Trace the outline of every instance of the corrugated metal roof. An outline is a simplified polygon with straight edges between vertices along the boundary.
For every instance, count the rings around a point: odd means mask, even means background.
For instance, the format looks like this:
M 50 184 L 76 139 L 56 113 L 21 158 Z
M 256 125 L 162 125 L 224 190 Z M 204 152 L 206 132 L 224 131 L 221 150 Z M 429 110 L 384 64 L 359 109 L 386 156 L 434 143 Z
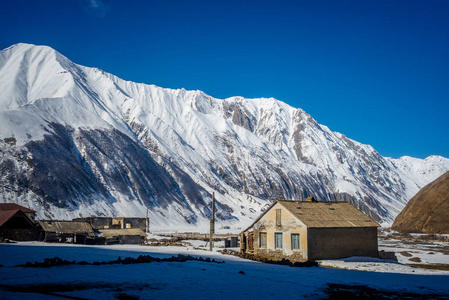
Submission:
M 298 201 L 294 201 L 278 200 L 277 202 L 288 210 L 309 228 L 322 228 L 345 227 L 379 227 L 380 225 L 348 202 L 320 202 Z
M 4 224 L 13 216 L 18 212 L 20 211 L 18 210 L 8 210 L 6 211 L 0 211 L 0 226 L 2 226 Z
M 0 203 L 0 211 L 9 211 L 14 210 L 12 211 L 20 210 L 25 213 L 33 213 L 37 212 L 33 210 L 23 206 L 19 205 L 15 203 Z
M 86 222 L 70 221 L 56 221 L 50 220 L 52 221 L 38 221 L 43 230 L 48 232 L 65 233 L 69 234 L 82 233 L 86 233 L 91 236 L 94 236 L 94 232 L 90 224 Z
M 128 229 L 104 229 L 98 230 L 101 236 L 104 237 L 109 238 L 119 236 L 146 236 L 146 235 L 142 229 L 138 228 L 130 228 Z

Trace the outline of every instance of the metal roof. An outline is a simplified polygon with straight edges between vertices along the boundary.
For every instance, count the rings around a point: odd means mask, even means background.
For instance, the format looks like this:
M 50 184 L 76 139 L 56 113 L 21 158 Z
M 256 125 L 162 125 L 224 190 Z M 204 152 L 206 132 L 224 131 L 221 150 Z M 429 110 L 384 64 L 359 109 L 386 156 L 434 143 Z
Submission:
M 380 227 L 380 225 L 348 202 L 344 201 L 332 202 L 306 201 L 276 200 L 244 231 L 246 231 L 253 227 L 269 210 L 278 203 L 293 214 L 296 218 L 309 228 L 331 228 L 364 227 Z
M 34 213 L 37 212 L 33 210 L 23 206 L 19 205 L 15 203 L 0 203 L 0 211 L 13 211 L 20 210 L 25 213 Z
M 380 225 L 348 202 L 320 202 L 298 201 L 294 201 L 278 200 L 277 202 L 289 211 L 309 228 L 323 228 L 346 227 L 379 227 Z
M 86 222 L 70 221 L 58 221 L 48 220 L 46 221 L 39 221 L 39 225 L 41 226 L 43 230 L 47 232 L 51 232 L 71 234 L 82 233 L 86 233 L 91 236 L 94 236 L 94 232 L 90 224 Z
M 9 210 L 7 211 L 0 211 L 0 226 L 2 226 L 4 224 L 13 216 L 18 212 L 20 211 L 18 210 Z

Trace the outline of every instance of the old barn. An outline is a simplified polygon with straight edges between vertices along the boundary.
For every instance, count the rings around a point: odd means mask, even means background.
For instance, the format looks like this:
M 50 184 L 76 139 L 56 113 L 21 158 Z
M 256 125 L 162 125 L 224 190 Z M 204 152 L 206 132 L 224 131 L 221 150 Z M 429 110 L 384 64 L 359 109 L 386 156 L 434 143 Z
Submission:
M 19 205 L 14 203 L 0 203 L 0 238 L 5 239 L 20 241 L 26 241 L 33 240 L 37 238 L 37 234 L 35 221 L 35 217 L 36 211 L 30 209 Z
M 40 234 L 40 239 L 46 242 L 57 242 L 70 243 L 83 244 L 87 241 L 85 240 L 95 238 L 94 231 L 89 223 L 85 222 L 67 221 L 43 220 L 38 222 L 39 226 Z

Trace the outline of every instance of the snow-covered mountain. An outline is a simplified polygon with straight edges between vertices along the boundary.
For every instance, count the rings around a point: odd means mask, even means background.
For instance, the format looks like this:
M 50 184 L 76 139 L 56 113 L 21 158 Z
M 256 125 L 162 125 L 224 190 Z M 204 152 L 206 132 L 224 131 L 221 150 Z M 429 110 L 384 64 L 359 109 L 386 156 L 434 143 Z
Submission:
M 14 201 L 37 210 L 40 218 L 67 218 L 95 215 L 109 215 L 144 216 L 148 207 L 153 228 L 161 230 L 195 227 L 207 229 L 212 191 L 217 196 L 217 216 L 221 223 L 236 229 L 245 226 L 275 199 L 303 199 L 309 196 L 328 201 L 347 200 L 378 221 L 389 224 L 417 191 L 449 169 L 449 159 L 433 155 L 423 160 L 409 157 L 394 159 L 382 157 L 371 146 L 361 144 L 316 122 L 308 113 L 272 98 L 250 99 L 239 97 L 216 99 L 199 91 L 176 90 L 126 81 L 98 69 L 79 66 L 49 47 L 17 44 L 0 52 L 0 201 Z

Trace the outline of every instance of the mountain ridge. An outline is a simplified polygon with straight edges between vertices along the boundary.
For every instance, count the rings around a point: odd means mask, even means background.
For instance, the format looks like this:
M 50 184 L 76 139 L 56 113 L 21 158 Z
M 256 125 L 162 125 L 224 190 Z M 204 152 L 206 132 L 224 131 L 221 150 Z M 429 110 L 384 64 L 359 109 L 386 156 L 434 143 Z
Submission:
M 180 227 L 205 223 L 210 213 L 209 205 L 212 191 L 216 191 L 219 214 L 225 222 L 239 227 L 241 223 L 247 223 L 274 199 L 303 199 L 311 195 L 326 201 L 347 200 L 378 221 L 390 224 L 405 204 L 420 188 L 449 169 L 449 159 L 437 156 L 430 156 L 424 160 L 406 157 L 395 159 L 383 157 L 369 145 L 359 143 L 318 123 L 304 111 L 272 98 L 247 99 L 242 97 L 231 97 L 223 100 L 214 98 L 199 90 L 170 89 L 123 80 L 116 76 L 98 69 L 77 65 L 50 47 L 18 44 L 0 52 L 0 85 L 7 86 L 0 100 L 0 134 L 4 154 L 0 166 L 20 164 L 17 158 L 7 152 L 24 146 L 25 163 L 21 172 L 27 174 L 25 179 L 6 179 L 5 172 L 0 173 L 4 185 L 22 191 L 16 201 L 38 208 L 45 204 L 45 190 L 38 195 L 23 192 L 24 188 L 36 175 L 28 174 L 27 154 L 33 153 L 36 142 L 45 140 L 45 136 L 65 136 L 52 142 L 59 145 L 63 142 L 72 145 L 55 154 L 67 158 L 70 151 L 76 153 L 76 167 L 91 175 L 91 181 L 101 186 L 96 191 L 112 189 L 109 193 L 100 192 L 101 207 L 108 214 L 131 213 L 142 216 L 148 205 L 154 208 L 151 217 L 160 224 L 175 224 Z M 138 181 L 146 172 L 131 167 L 133 159 L 123 162 L 118 154 L 108 161 L 105 148 L 121 149 L 125 140 L 141 150 L 132 153 L 138 156 L 144 155 L 145 166 L 160 170 L 170 195 L 163 202 L 150 184 Z M 78 195 L 69 211 L 50 207 L 54 216 L 70 217 L 102 212 L 86 195 Z M 122 178 L 109 187 L 111 175 Z M 91 135 L 103 143 L 85 142 Z M 9 145 L 5 139 L 16 139 L 15 145 Z M 155 175 L 147 178 L 149 182 L 158 180 Z M 106 166 L 114 165 L 116 169 L 110 171 Z M 113 141 L 121 135 L 121 143 Z

